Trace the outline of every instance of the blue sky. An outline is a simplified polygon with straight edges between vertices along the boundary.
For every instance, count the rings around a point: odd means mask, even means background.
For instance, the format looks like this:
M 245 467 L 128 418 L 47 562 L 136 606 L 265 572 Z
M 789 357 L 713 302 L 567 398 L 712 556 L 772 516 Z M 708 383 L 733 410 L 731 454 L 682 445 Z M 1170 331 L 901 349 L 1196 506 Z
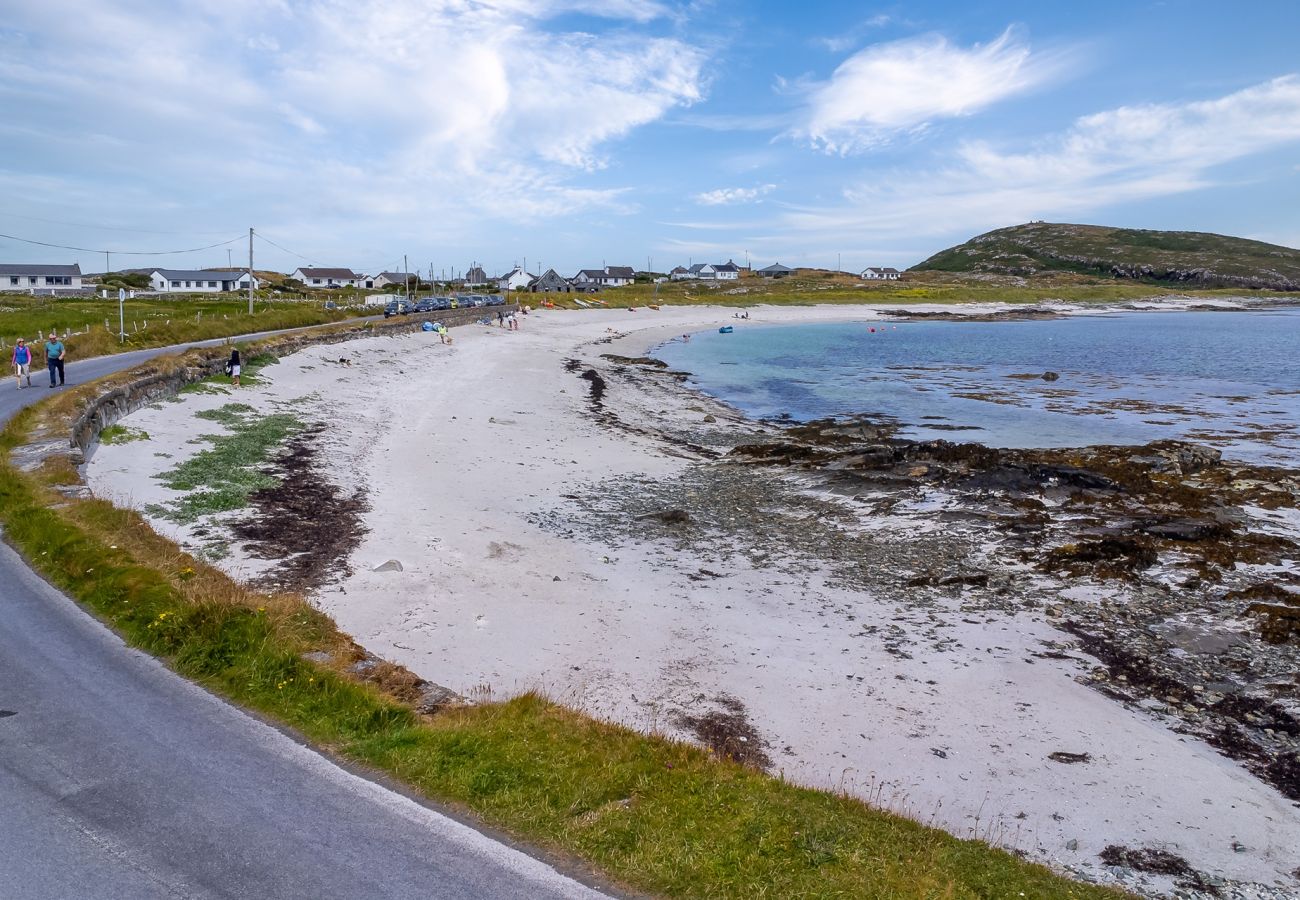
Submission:
M 281 247 L 258 242 L 258 266 L 288 270 L 307 261 L 374 271 L 399 267 L 403 252 L 421 269 L 555 267 L 564 274 L 603 263 L 666 268 L 694 261 L 905 267 L 984 230 L 1036 219 L 1222 232 L 1300 247 L 1300 4 L 1293 0 L 1048 3 L 1037 2 L 787 3 L 720 0 L 112 0 L 9 0 L 0 30 L 0 233 L 39 241 L 119 251 L 199 247 L 258 230 Z M 2 261 L 80 262 L 87 272 L 104 268 L 103 255 L 0 240 Z M 226 247 L 177 256 L 113 256 L 112 267 L 224 265 Z

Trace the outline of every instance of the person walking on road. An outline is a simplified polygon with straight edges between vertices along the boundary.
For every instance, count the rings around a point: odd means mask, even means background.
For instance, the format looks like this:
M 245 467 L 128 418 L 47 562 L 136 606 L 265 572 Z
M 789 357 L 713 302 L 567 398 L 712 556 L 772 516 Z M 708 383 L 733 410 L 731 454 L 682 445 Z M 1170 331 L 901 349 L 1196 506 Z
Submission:
M 240 351 L 236 348 L 232 348 L 231 355 L 226 365 L 227 374 L 230 376 L 232 385 L 236 386 L 240 386 L 241 362 Z
M 19 389 L 31 386 L 30 364 L 32 360 L 31 351 L 25 344 L 25 339 L 19 338 L 14 348 L 11 361 L 14 367 Z M 27 384 L 22 384 L 25 377 Z
M 50 378 L 50 388 L 63 385 L 65 381 L 65 365 L 66 349 L 63 343 L 59 340 L 56 332 L 52 331 L 45 345 L 46 360 Z

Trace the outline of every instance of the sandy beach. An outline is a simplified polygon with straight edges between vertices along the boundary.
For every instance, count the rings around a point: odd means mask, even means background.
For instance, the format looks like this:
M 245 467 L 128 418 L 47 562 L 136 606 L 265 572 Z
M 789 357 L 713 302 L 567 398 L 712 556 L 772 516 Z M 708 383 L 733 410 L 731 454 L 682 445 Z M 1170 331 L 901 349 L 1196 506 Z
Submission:
M 145 510 L 178 498 L 154 476 L 205 448 L 195 438 L 222 428 L 194 414 L 239 401 L 258 414 L 289 413 L 316 425 L 323 477 L 363 505 L 364 532 L 339 576 L 315 589 L 312 600 L 366 648 L 472 699 L 501 698 L 531 690 L 637 728 L 697 740 L 702 723 L 728 727 L 772 772 L 807 785 L 843 790 L 966 837 L 979 837 L 1101 881 L 1109 877 L 1097 855 L 1109 845 L 1168 848 L 1211 876 L 1299 889 L 1300 810 L 1298 805 L 1154 708 L 1115 702 L 1083 677 L 1096 665 L 1059 626 L 1057 606 L 1125 603 L 1128 588 L 1086 579 L 1065 579 L 1001 562 L 992 585 L 905 588 L 934 559 L 960 553 L 964 564 L 994 555 L 1000 539 L 935 515 L 950 501 L 942 492 L 920 490 L 881 508 L 870 495 L 841 496 L 800 473 L 761 474 L 716 460 L 730 446 L 775 432 L 685 388 L 672 375 L 607 357 L 642 358 L 658 342 L 735 322 L 731 308 L 669 307 L 656 311 L 532 312 L 515 332 L 480 325 L 457 328 L 450 347 L 427 333 L 304 350 L 263 370 L 263 383 L 225 392 L 196 392 L 130 415 L 123 423 L 149 439 L 96 448 L 87 470 L 95 494 Z M 751 323 L 872 320 L 880 313 L 867 307 L 751 308 Z M 227 540 L 220 565 L 244 579 L 274 579 L 276 565 Z M 210 545 L 223 520 L 180 524 L 155 515 L 155 527 L 198 551 Z M 723 526 L 684 534 L 668 514 L 698 500 Z M 863 548 L 851 578 L 841 557 L 819 558 L 817 547 L 833 530 Z M 605 392 L 594 398 L 588 372 L 597 372 Z M 996 304 L 960 310 L 962 314 L 995 313 Z M 1151 876 L 1149 890 L 1167 889 L 1170 881 Z

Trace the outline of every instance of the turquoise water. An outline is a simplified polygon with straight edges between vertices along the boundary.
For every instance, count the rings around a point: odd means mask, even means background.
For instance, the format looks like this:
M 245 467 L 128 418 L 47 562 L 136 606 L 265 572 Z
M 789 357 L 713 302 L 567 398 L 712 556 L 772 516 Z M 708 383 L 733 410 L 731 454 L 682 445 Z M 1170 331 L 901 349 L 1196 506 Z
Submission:
M 734 334 L 702 333 L 658 347 L 653 353 L 674 368 L 692 372 L 690 384 L 754 417 L 807 419 L 864 414 L 899 423 L 903 436 L 973 441 L 1007 447 L 1078 446 L 1101 443 L 1137 443 L 1173 437 L 1209 443 L 1238 459 L 1289 465 L 1300 459 L 1300 309 L 1240 312 L 1121 313 L 1035 321 L 960 322 L 952 321 L 867 322 L 776 326 L 737 320 Z M 1040 375 L 1046 371 L 1058 372 L 1057 382 L 1015 376 Z

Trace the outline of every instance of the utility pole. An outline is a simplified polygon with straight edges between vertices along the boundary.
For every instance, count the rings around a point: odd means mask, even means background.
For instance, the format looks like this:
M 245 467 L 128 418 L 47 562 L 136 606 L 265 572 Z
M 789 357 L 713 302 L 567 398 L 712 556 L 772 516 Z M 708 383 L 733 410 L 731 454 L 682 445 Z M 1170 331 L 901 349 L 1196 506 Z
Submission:
M 254 314 L 254 302 L 253 245 L 254 229 L 250 225 L 249 232 L 249 251 L 248 274 L 249 278 L 248 293 L 248 312 L 250 316 Z
M 228 269 L 233 270 L 232 254 L 233 252 L 232 248 L 227 247 L 228 259 Z
M 405 293 L 405 298 L 409 303 L 410 293 L 410 283 L 409 266 L 406 253 L 404 254 L 403 259 L 404 289 Z
M 111 270 L 110 256 L 109 251 L 105 251 L 106 265 L 105 272 L 105 276 L 107 276 Z

